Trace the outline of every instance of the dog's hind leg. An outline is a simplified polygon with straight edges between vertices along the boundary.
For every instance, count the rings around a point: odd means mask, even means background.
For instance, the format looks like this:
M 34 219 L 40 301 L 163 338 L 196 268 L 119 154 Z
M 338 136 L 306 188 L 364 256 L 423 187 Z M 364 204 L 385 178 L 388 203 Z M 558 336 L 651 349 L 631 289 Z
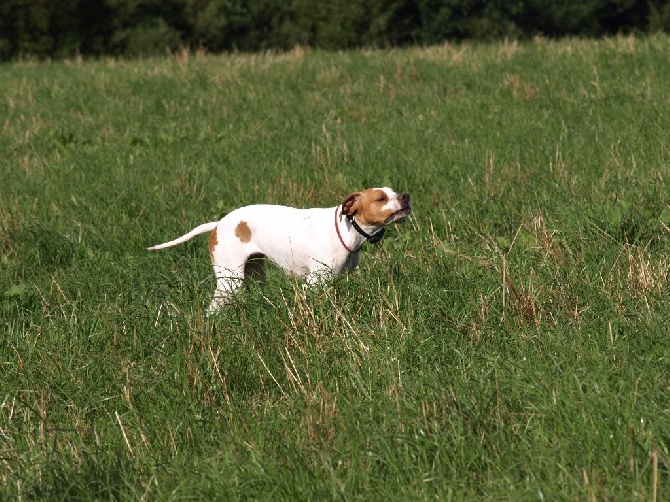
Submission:
M 213 230 L 210 235 L 209 242 L 210 254 L 216 280 L 216 289 L 212 300 L 207 312 L 211 315 L 220 309 L 241 286 L 246 279 L 251 279 L 263 283 L 265 279 L 265 270 L 264 257 L 256 247 L 238 239 L 229 239 L 225 242 L 219 244 L 219 234 L 231 233 L 224 225 Z
M 206 314 L 210 315 L 216 313 L 228 300 L 231 295 L 240 288 L 244 280 L 244 264 L 234 269 L 226 268 L 215 264 L 213 267 L 216 278 L 216 289 L 209 307 Z
M 228 299 L 243 283 L 244 277 L 245 260 L 246 256 L 240 248 L 233 242 L 229 244 L 219 244 L 219 235 L 221 230 L 218 226 L 210 234 L 208 245 L 212 264 L 216 280 L 216 289 L 209 307 L 207 311 L 208 316 L 215 313 L 226 303 Z
M 217 284 L 215 293 L 207 312 L 210 315 L 216 312 L 227 302 L 228 298 L 238 290 L 244 282 L 255 281 L 262 285 L 265 281 L 265 264 L 264 255 L 260 254 L 252 254 L 246 259 L 242 265 L 234 269 L 227 268 L 214 264 L 214 268 Z

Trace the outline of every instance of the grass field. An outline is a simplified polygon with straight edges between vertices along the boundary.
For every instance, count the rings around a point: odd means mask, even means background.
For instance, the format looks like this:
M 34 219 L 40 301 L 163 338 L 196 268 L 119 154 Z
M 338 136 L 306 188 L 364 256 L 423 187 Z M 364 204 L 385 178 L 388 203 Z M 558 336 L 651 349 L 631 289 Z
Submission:
M 13 64 L 0 67 L 0 482 L 0 499 L 238 500 L 670 500 L 670 37 L 551 41 L 332 53 L 299 49 L 283 54 L 211 56 L 187 53 L 151 60 Z M 263 202 L 302 206 L 334 206 L 351 190 L 386 185 L 412 194 L 414 213 L 409 221 L 388 231 L 382 244 L 365 247 L 360 269 L 323 289 L 309 290 L 272 268 L 265 288 L 251 287 L 212 320 L 203 315 L 214 287 L 205 236 L 173 249 L 149 253 L 144 248 L 170 239 L 245 204 Z

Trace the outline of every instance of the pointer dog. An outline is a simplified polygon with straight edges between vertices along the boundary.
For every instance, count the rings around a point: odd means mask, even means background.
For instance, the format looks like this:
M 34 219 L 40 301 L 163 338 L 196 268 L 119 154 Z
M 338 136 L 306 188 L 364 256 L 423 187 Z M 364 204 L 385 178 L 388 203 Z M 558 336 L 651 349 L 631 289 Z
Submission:
M 236 209 L 217 222 L 204 223 L 175 240 L 147 248 L 153 250 L 170 247 L 184 242 L 200 234 L 209 232 L 209 251 L 217 282 L 216 290 L 208 311 L 209 315 L 216 312 L 241 285 L 246 278 L 253 277 L 263 281 L 265 277 L 264 258 L 268 258 L 288 273 L 304 278 L 310 285 L 334 275 L 353 270 L 358 265 L 360 258 L 359 250 L 365 242 L 378 242 L 383 236 L 386 225 L 407 218 L 411 211 L 410 198 L 406 192 L 398 194 L 389 188 L 373 188 L 349 194 L 340 205 L 329 208 L 315 208 L 301 209 L 277 205 L 251 205 Z

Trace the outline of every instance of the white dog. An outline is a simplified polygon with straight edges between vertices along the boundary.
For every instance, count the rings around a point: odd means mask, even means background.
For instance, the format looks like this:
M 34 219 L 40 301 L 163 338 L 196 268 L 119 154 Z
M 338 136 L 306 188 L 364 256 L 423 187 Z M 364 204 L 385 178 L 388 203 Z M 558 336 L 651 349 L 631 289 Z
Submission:
M 242 285 L 244 279 L 251 276 L 263 281 L 265 277 L 264 258 L 267 257 L 286 272 L 305 278 L 310 285 L 330 276 L 352 270 L 359 264 L 359 251 L 364 242 L 377 242 L 382 238 L 386 225 L 406 218 L 411 213 L 410 198 L 406 192 L 398 194 L 389 188 L 374 188 L 351 194 L 345 198 L 342 204 L 334 207 L 301 209 L 277 205 L 251 205 L 234 210 L 219 221 L 202 224 L 186 234 L 174 240 L 147 249 L 152 250 L 161 249 L 182 243 L 200 234 L 209 232 L 209 250 L 217 282 L 217 286 L 208 313 L 214 313 L 224 304 L 229 296 Z

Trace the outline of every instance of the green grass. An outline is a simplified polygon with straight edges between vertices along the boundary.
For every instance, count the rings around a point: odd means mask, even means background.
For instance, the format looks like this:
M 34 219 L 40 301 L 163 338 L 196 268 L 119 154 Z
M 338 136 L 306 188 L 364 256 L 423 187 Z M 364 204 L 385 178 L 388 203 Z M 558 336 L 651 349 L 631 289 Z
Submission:
M 472 45 L 330 54 L 299 49 L 287 54 L 208 56 L 186 53 L 170 59 L 11 64 L 0 70 L 0 363 L 0 498 L 4 499 L 527 500 L 670 500 L 670 37 L 659 37 Z M 148 253 L 146 247 L 175 237 L 238 206 L 258 202 L 332 207 L 351 191 L 380 184 L 411 193 L 415 213 L 407 223 L 389 230 L 380 246 L 365 248 L 360 269 L 324 289 L 310 290 L 272 268 L 265 288 L 250 287 L 213 320 L 203 316 L 214 288 L 204 237 L 170 250 Z

